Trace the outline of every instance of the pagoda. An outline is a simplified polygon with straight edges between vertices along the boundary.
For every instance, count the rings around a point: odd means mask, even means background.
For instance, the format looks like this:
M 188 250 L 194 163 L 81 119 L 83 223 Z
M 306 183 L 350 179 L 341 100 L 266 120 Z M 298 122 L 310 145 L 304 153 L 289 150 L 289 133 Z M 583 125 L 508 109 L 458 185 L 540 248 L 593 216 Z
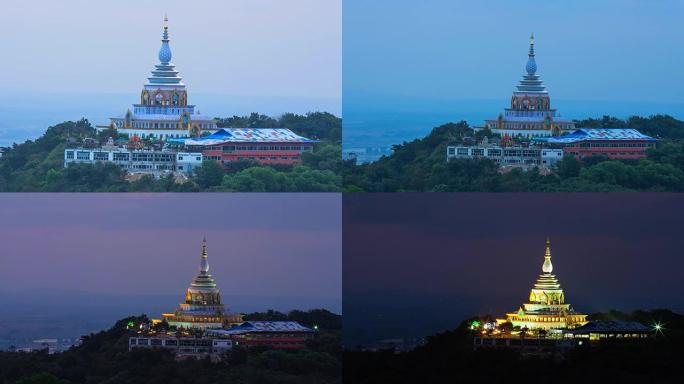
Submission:
M 217 130 L 216 122 L 213 118 L 201 115 L 194 105 L 188 104 L 188 96 L 186 87 L 174 65 L 171 61 L 172 57 L 168 29 L 168 19 L 165 15 L 161 43 L 158 54 L 159 64 L 151 71 L 151 75 L 141 91 L 139 103 L 132 105 L 123 116 L 111 118 L 111 123 L 107 126 L 97 126 L 99 130 L 114 128 L 120 133 L 138 137 L 165 140 L 169 138 L 198 137 L 203 132 L 212 133 Z
M 529 302 L 522 305 L 517 312 L 507 313 L 505 319 L 497 319 L 497 324 L 510 323 L 515 327 L 526 328 L 530 330 L 537 329 L 547 330 L 572 328 L 586 324 L 587 315 L 576 313 L 569 303 L 565 303 L 564 293 L 556 276 L 552 274 L 553 270 L 551 259 L 551 252 L 550 241 L 547 237 L 542 271 L 529 295 Z
M 559 136 L 564 133 L 574 131 L 575 127 L 573 120 L 562 119 L 555 109 L 551 108 L 551 104 L 549 94 L 537 71 L 534 46 L 534 35 L 531 35 L 528 59 L 525 69 L 526 73 L 522 78 L 512 96 L 510 108 L 506 108 L 495 120 L 486 120 L 484 128 L 502 136 L 532 138 L 537 137 Z
M 180 304 L 173 313 L 163 315 L 164 320 L 171 326 L 182 328 L 194 328 L 205 329 L 229 327 L 238 324 L 242 324 L 242 316 L 237 314 L 228 313 L 221 302 L 220 293 L 212 276 L 209 272 L 208 256 L 207 252 L 206 239 L 203 240 L 199 274 L 195 277 L 186 291 L 185 302 Z

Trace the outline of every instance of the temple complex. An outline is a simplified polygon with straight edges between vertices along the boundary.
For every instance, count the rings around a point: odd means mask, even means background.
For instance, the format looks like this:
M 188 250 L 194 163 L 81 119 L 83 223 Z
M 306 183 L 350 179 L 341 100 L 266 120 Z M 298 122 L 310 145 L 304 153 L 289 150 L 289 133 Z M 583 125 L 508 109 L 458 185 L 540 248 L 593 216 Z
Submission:
M 544 330 L 573 328 L 587 324 L 587 315 L 576 313 L 570 304 L 566 303 L 564 293 L 556 276 L 552 274 L 553 270 L 551 259 L 551 252 L 550 241 L 547 237 L 542 271 L 530 293 L 528 303 L 524 303 L 516 312 L 506 313 L 506 319 L 497 319 L 497 324 L 510 323 L 515 327 L 526 328 L 530 330 L 539 329 Z
M 199 274 L 195 277 L 186 291 L 185 302 L 180 304 L 173 313 L 167 313 L 163 314 L 163 318 L 171 326 L 182 328 L 193 328 L 206 329 L 228 327 L 242 323 L 242 316 L 237 314 L 228 313 L 221 302 L 220 293 L 212 276 L 209 272 L 208 256 L 207 252 L 206 239 L 203 240 Z
M 217 128 L 216 122 L 213 118 L 201 115 L 194 105 L 188 104 L 188 96 L 186 87 L 174 65 L 171 61 L 172 55 L 169 43 L 168 20 L 165 16 L 163 29 L 162 42 L 158 55 L 159 62 L 151 72 L 150 76 L 141 93 L 139 103 L 132 105 L 132 109 L 128 109 L 124 116 L 112 118 L 109 126 L 99 126 L 98 129 L 116 128 L 121 133 L 142 138 L 151 138 L 160 139 L 199 136 L 203 131 L 214 132 Z
M 506 108 L 495 120 L 486 120 L 484 128 L 505 136 L 530 138 L 531 137 L 559 136 L 564 133 L 574 131 L 575 127 L 572 120 L 561 118 L 555 109 L 551 108 L 550 96 L 545 86 L 537 73 L 537 65 L 535 60 L 534 41 L 533 34 L 530 38 L 530 45 L 526 67 L 526 73 L 520 81 L 512 95 L 510 108 Z
M 65 153 L 65 167 L 71 163 L 114 162 L 130 172 L 158 174 L 167 171 L 191 173 L 192 165 L 176 164 L 164 158 L 175 156 L 174 152 L 187 153 L 192 148 L 193 158 L 199 158 L 199 162 L 213 160 L 225 165 L 238 161 L 248 161 L 260 164 L 272 164 L 289 165 L 301 163 L 303 154 L 313 152 L 317 140 L 301 136 L 287 128 L 229 127 L 219 128 L 214 118 L 200 114 L 194 105 L 189 105 L 187 89 L 173 63 L 168 30 L 168 20 L 165 16 L 161 45 L 158 55 L 159 62 L 152 71 L 140 95 L 139 103 L 132 105 L 123 116 L 111 118 L 108 126 L 98 126 L 97 130 L 115 129 L 117 133 L 127 135 L 130 141 L 128 146 L 136 147 L 153 142 L 167 144 L 170 154 L 134 154 L 122 149 L 114 151 L 127 153 L 106 153 L 100 149 L 89 154 L 85 148 L 73 148 Z M 180 162 L 190 156 L 179 155 Z

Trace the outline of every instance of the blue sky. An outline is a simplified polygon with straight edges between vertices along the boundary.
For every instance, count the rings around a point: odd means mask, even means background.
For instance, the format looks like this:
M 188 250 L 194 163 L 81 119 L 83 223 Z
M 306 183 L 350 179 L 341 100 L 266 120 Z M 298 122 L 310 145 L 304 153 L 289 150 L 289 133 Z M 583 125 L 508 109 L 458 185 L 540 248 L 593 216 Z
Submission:
M 684 23 L 680 20 L 684 10 L 684 2 L 671 0 L 649 1 L 644 0 L 552 1 L 521 0 L 517 1 L 490 0 L 480 1 L 429 0 L 425 1 L 389 0 L 345 0 L 343 6 L 343 59 L 344 103 L 353 102 L 354 95 L 362 93 L 441 99 L 479 99 L 508 98 L 524 70 L 530 32 L 535 33 L 538 71 L 554 99 L 666 102 L 684 102 Z
M 285 2 L 277 0 L 197 0 L 192 2 L 177 0 L 154 1 L 146 0 L 91 1 L 87 0 L 33 0 L 3 4 L 0 14 L 0 43 L 4 60 L 0 60 L 1 92 L 87 93 L 91 94 L 125 92 L 137 94 L 157 59 L 164 13 L 168 13 L 173 60 L 191 93 L 222 94 L 273 97 L 339 98 L 341 78 L 341 0 L 292 0 Z

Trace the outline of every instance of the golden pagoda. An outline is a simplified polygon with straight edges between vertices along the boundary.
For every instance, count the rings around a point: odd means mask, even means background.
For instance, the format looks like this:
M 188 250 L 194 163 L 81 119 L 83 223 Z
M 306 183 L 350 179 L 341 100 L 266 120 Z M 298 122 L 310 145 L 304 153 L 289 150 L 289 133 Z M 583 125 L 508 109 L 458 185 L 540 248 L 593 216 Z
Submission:
M 552 274 L 553 268 L 551 261 L 551 251 L 550 240 L 547 237 L 542 271 L 530 293 L 528 303 L 524 303 L 516 312 L 506 314 L 506 319 L 496 319 L 499 325 L 509 322 L 515 327 L 526 328 L 530 330 L 537 329 L 543 330 L 573 328 L 586 324 L 587 315 L 576 313 L 570 304 L 565 303 L 565 296 L 556 276 Z
M 169 325 L 181 328 L 197 328 L 204 329 L 228 327 L 242 323 L 242 315 L 228 312 L 221 302 L 220 293 L 212 276 L 209 272 L 209 266 L 206 239 L 203 239 L 199 273 L 194 279 L 186 291 L 185 302 L 180 304 L 173 313 L 164 313 L 163 318 L 167 321 Z

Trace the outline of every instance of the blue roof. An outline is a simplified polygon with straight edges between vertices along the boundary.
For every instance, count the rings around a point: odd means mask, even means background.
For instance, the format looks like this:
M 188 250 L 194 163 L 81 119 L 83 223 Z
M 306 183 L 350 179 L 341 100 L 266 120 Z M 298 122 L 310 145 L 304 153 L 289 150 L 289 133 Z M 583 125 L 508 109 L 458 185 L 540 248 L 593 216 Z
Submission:
M 223 335 L 229 335 L 262 332 L 307 332 L 305 333 L 313 332 L 313 330 L 298 323 L 293 321 L 249 321 L 238 325 L 236 325 L 228 329 L 211 329 L 206 332 Z
M 639 322 L 631 321 L 592 321 L 584 325 L 573 330 L 570 330 L 565 333 L 581 334 L 585 333 L 606 332 L 649 332 L 652 330 Z
M 179 138 L 169 139 L 170 142 L 175 142 L 187 145 L 195 145 L 208 146 L 221 144 L 227 142 L 287 142 L 300 143 L 305 142 L 309 143 L 318 142 L 318 140 L 311 139 L 298 135 L 289 129 L 285 128 L 222 128 L 210 135 L 197 138 Z
M 559 143 L 559 144 L 590 140 L 609 140 L 613 141 L 618 140 L 634 140 L 657 141 L 655 138 L 645 135 L 634 129 L 628 128 L 581 128 L 569 134 L 557 137 L 552 137 L 545 140 L 549 143 Z

